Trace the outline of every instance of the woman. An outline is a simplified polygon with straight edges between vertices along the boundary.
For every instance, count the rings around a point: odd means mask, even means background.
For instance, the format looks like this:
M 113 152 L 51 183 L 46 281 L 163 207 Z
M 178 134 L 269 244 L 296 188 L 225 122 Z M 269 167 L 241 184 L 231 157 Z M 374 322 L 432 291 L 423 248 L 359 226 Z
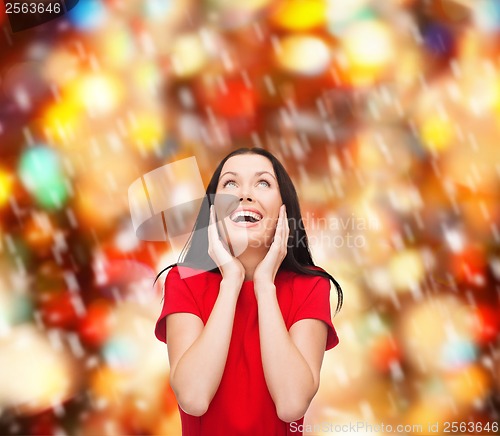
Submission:
M 170 383 L 178 401 L 184 435 L 297 435 L 305 413 L 319 386 L 319 377 L 324 351 L 338 345 L 338 339 L 331 321 L 330 297 L 330 280 L 335 285 L 338 295 L 337 312 L 342 305 L 342 290 L 332 276 L 314 265 L 308 246 L 296 192 L 290 178 L 279 161 L 268 151 L 258 148 L 243 148 L 230 153 L 218 166 L 206 190 L 208 202 L 202 206 L 183 261 L 175 265 L 166 278 L 163 310 L 157 322 L 155 332 L 158 339 L 167 343 L 170 366 Z

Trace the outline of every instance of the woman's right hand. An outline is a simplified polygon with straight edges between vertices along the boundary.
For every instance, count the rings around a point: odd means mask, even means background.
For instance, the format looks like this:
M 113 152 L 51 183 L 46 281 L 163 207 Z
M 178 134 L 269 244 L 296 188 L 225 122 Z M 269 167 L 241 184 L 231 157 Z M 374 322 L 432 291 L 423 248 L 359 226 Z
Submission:
M 229 253 L 221 240 L 217 229 L 217 225 L 215 217 L 215 210 L 213 204 L 210 207 L 210 217 L 208 229 L 208 254 L 216 264 L 221 272 L 222 276 L 224 280 L 230 280 L 240 284 L 243 283 L 245 275 L 245 270 L 240 261 Z

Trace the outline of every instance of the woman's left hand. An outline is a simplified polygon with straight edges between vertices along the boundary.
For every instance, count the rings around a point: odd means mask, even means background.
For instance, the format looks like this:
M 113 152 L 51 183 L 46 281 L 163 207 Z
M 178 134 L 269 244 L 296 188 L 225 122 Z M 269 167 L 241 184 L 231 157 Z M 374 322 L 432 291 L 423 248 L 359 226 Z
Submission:
M 253 278 L 255 290 L 257 290 L 265 286 L 272 285 L 274 286 L 274 279 L 281 264 L 287 253 L 287 245 L 289 234 L 289 229 L 285 205 L 283 204 L 280 208 L 275 234 L 273 241 L 268 252 L 264 258 L 255 269 Z

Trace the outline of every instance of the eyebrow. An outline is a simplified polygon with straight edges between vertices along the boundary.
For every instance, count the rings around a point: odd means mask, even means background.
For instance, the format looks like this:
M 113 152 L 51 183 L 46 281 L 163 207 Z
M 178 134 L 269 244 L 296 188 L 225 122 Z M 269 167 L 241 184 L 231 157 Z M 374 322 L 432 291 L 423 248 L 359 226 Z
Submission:
M 260 171 L 255 173 L 256 176 L 260 176 L 264 174 L 268 174 L 275 179 L 277 178 L 274 175 L 267 171 Z M 230 171 L 228 171 L 226 172 L 219 177 L 221 178 L 227 174 L 231 174 L 237 177 L 238 173 Z

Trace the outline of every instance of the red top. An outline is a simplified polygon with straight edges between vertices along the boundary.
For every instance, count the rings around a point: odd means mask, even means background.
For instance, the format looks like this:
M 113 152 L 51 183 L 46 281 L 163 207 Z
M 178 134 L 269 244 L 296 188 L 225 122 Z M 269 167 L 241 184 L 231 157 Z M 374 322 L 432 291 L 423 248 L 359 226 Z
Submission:
M 183 436 L 217 436 L 221 435 L 242 436 L 274 436 L 299 435 L 298 426 L 303 423 L 303 417 L 292 426 L 278 418 L 275 406 L 265 381 L 261 356 L 259 337 L 257 304 L 252 281 L 244 281 L 237 302 L 232 335 L 225 368 L 219 387 L 204 415 L 197 417 L 187 414 L 179 407 Z M 330 297 L 330 281 L 323 277 L 302 275 L 287 271 L 279 271 L 275 280 L 277 298 L 287 330 L 297 321 L 306 318 L 320 319 L 328 325 L 326 351 L 334 347 L 340 342 L 331 321 Z M 161 314 L 156 324 L 155 335 L 161 341 L 166 342 L 166 316 L 171 313 L 186 312 L 195 314 L 206 324 L 216 300 L 222 278 L 218 273 L 204 272 L 182 279 L 179 273 L 179 268 L 188 268 L 175 266 L 171 269 L 166 278 L 164 302 Z

